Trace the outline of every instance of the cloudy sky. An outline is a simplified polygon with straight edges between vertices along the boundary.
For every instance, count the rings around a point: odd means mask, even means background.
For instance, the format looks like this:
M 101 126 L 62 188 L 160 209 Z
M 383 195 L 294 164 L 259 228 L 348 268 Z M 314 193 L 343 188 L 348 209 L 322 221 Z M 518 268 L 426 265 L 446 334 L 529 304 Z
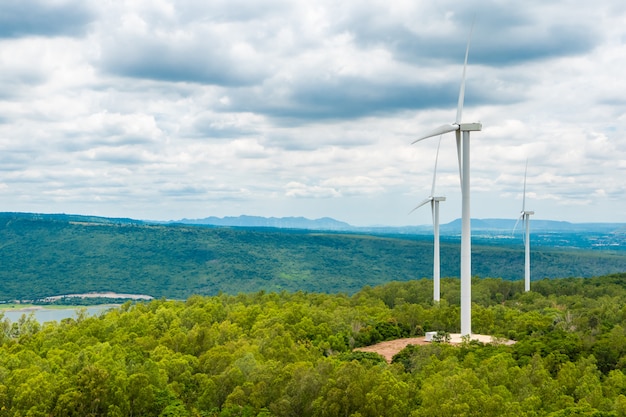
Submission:
M 535 218 L 581 222 L 626 222 L 626 3 L 620 0 L 594 2 L 575 0 L 530 0 L 514 7 L 510 1 L 406 0 L 378 1 L 218 0 L 0 0 L 0 211 L 84 214 L 157 220 L 237 215 L 331 217 L 357 225 L 402 225 L 431 223 L 427 206 L 409 215 L 411 209 L 430 194 L 437 138 L 410 145 L 419 135 L 454 119 L 466 44 L 474 19 L 463 121 L 481 121 L 484 129 L 471 135 L 472 218 L 515 218 L 521 209 L 525 162 L 528 158 L 526 209 L 536 210 Z M 441 206 L 442 223 L 460 217 L 460 191 L 454 134 L 442 137 L 436 192 L 448 198 Z

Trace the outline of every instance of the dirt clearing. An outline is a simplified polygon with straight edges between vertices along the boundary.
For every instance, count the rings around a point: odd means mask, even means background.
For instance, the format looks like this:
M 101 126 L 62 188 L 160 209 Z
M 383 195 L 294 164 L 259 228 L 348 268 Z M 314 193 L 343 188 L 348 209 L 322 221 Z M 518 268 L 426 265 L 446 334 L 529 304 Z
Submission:
M 432 343 L 425 340 L 425 337 L 421 337 L 397 339 L 378 343 L 367 347 L 355 348 L 354 351 L 371 352 L 377 353 L 384 357 L 389 364 L 393 356 L 409 345 L 422 345 Z M 484 343 L 503 344 L 507 345 L 514 344 L 514 341 L 505 339 L 499 339 L 486 335 L 471 334 L 471 340 L 476 340 Z M 462 343 L 463 339 L 460 334 L 450 334 L 450 339 L 449 343 L 457 345 Z

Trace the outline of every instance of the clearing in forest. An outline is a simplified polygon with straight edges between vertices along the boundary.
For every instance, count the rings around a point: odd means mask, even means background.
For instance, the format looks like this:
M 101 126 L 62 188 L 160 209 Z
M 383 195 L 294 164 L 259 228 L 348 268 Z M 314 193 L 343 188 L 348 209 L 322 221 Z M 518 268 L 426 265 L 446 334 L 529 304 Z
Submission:
M 394 356 L 408 345 L 422 345 L 431 343 L 433 342 L 426 341 L 424 336 L 421 337 L 409 338 L 405 338 L 382 342 L 368 346 L 354 349 L 355 351 L 370 352 L 376 353 L 384 357 L 389 364 Z M 506 339 L 500 339 L 487 335 L 471 334 L 471 340 L 476 340 L 482 343 L 504 344 L 509 345 L 514 344 L 514 341 Z M 448 335 L 451 337 L 447 343 L 455 345 L 463 343 L 463 339 L 460 334 L 456 333 Z

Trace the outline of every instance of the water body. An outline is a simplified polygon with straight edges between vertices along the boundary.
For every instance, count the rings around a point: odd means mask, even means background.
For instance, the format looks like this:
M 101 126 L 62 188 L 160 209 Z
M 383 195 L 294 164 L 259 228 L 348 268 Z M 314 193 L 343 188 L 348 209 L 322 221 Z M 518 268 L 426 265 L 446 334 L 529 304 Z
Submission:
M 76 318 L 79 311 L 84 309 L 87 315 L 97 316 L 99 314 L 105 311 L 117 307 L 110 305 L 98 305 L 94 306 L 57 309 L 42 308 L 30 309 L 0 309 L 0 313 L 4 313 L 4 318 L 8 319 L 12 322 L 16 322 L 24 315 L 28 315 L 33 314 L 33 317 L 41 324 L 48 322 L 55 321 L 59 322 L 66 318 Z

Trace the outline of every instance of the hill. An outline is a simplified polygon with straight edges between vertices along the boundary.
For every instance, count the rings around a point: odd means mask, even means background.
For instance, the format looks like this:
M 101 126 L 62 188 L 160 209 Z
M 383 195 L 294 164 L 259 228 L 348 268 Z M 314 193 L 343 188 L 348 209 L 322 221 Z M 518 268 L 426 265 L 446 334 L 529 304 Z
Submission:
M 479 416 L 483 417 L 590 416 L 624 416 L 626 411 L 626 318 L 623 307 L 626 303 L 626 273 L 589 279 L 575 278 L 537 281 L 532 293 L 524 293 L 522 283 L 487 278 L 475 282 L 472 328 L 476 332 L 516 341 L 513 345 L 462 340 L 460 346 L 446 343 L 410 344 L 386 362 L 381 355 L 357 349 L 383 341 L 417 337 L 434 330 L 444 340 L 459 328 L 459 308 L 452 302 L 459 285 L 453 280 L 442 281 L 442 303 L 433 304 L 430 297 L 431 281 L 425 279 L 364 288 L 352 295 L 293 292 L 267 292 L 209 297 L 193 296 L 184 301 L 162 300 L 123 305 L 96 316 L 84 315 L 42 325 L 27 315 L 15 323 L 0 320 L 0 416 L 82 416 L 331 417 Z
M 111 219 L 85 216 L 2 213 L 0 217 L 0 281 L 0 300 L 29 300 L 62 294 L 109 291 L 169 298 L 186 298 L 193 294 L 214 295 L 220 292 L 231 293 L 265 291 L 299 291 L 352 294 L 365 286 L 372 286 L 391 281 L 403 281 L 432 276 L 432 237 L 421 235 L 372 234 L 264 228 L 243 228 L 155 224 L 127 219 Z M 626 271 L 626 257 L 623 252 L 544 248 L 533 249 L 533 279 L 568 277 L 588 277 Z M 480 277 L 492 277 L 516 280 L 523 278 L 523 246 L 486 240 L 473 244 L 473 274 Z M 441 247 L 442 277 L 458 277 L 459 261 L 458 239 L 443 237 Z

